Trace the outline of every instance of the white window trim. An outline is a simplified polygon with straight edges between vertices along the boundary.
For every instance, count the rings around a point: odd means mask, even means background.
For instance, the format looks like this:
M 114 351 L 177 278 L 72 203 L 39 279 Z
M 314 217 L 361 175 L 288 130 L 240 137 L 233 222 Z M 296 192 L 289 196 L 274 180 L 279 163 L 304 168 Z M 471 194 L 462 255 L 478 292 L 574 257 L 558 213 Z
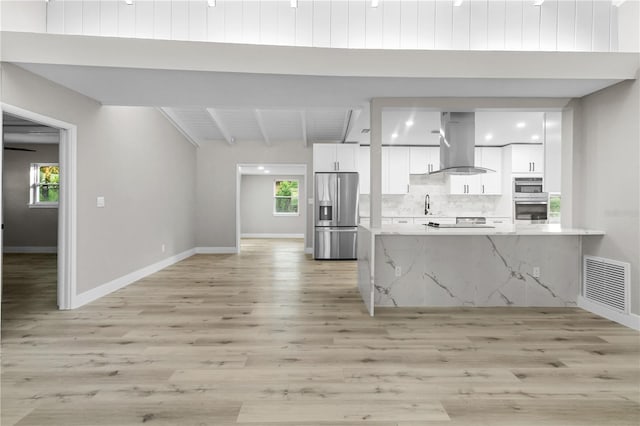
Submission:
M 29 202 L 28 207 L 31 208 L 59 208 L 59 202 L 40 202 L 36 201 L 37 196 L 38 192 L 38 187 L 42 184 L 36 183 L 36 177 L 40 167 L 45 166 L 58 166 L 59 168 L 59 163 L 45 162 L 41 163 L 31 163 L 30 168 Z M 60 183 L 58 183 L 58 188 L 60 188 Z
M 289 216 L 294 217 L 300 215 L 300 193 L 299 195 L 300 188 L 300 183 L 299 179 L 289 179 L 282 178 L 278 179 L 274 179 L 273 182 L 272 199 L 273 197 L 273 216 Z M 276 202 L 275 202 L 277 198 L 294 198 L 292 197 L 284 197 L 275 195 L 276 189 L 276 183 L 279 181 L 296 181 L 298 184 L 298 212 L 276 212 Z

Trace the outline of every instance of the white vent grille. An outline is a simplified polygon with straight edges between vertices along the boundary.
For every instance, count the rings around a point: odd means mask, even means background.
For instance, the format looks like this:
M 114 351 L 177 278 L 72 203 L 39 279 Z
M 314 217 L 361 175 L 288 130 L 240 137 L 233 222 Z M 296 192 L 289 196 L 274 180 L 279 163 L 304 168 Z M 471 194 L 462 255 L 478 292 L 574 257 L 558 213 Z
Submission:
M 629 286 L 630 280 L 629 273 L 631 264 L 608 259 L 590 256 L 584 256 L 583 267 L 583 278 L 584 282 L 583 286 L 585 298 L 595 302 L 599 303 L 622 313 L 628 313 L 629 305 Z

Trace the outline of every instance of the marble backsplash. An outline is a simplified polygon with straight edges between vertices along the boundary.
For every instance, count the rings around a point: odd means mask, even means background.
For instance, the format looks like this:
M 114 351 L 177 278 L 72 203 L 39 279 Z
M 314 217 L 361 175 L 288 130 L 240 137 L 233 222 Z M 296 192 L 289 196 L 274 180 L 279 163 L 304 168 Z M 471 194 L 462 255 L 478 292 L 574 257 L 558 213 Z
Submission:
M 511 217 L 510 197 L 502 195 L 449 195 L 449 178 L 444 175 L 429 176 L 425 175 L 411 175 L 409 193 L 404 195 L 382 195 L 382 217 L 413 217 L 424 216 L 424 205 L 425 195 L 429 193 L 431 206 L 430 214 L 434 216 L 446 216 L 450 217 L 465 216 Z M 361 195 L 359 209 L 361 217 L 368 217 L 370 213 L 370 195 Z

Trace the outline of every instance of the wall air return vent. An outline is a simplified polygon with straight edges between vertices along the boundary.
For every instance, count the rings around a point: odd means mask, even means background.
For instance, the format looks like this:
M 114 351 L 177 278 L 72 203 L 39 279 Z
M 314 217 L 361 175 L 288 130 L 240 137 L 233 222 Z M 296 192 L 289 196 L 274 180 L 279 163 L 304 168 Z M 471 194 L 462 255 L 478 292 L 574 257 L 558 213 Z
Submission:
M 589 256 L 584 256 L 583 261 L 583 292 L 585 298 L 621 313 L 629 313 L 630 264 L 623 262 L 597 257 Z

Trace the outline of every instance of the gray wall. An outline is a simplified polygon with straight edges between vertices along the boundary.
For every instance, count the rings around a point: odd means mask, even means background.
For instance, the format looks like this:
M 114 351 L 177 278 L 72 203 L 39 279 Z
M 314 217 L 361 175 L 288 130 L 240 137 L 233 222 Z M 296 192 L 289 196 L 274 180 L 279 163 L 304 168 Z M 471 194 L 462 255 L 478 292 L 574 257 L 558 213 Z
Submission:
M 307 164 L 307 172 L 309 177 L 312 172 L 312 149 L 306 147 L 302 141 L 287 143 L 272 143 L 272 147 L 260 142 L 229 145 L 219 143 L 203 145 L 198 149 L 198 170 L 197 243 L 197 247 L 224 247 L 228 248 L 236 246 L 236 165 L 244 163 L 252 164 L 261 163 L 275 164 L 284 163 Z M 312 243 L 312 217 L 310 213 L 307 217 L 307 247 L 310 248 Z M 312 194 L 311 178 L 307 178 L 306 194 Z
M 33 152 L 4 150 L 3 165 L 3 221 L 5 225 L 3 236 L 3 243 L 5 248 L 16 247 L 57 247 L 58 208 L 29 208 L 30 169 L 31 163 L 58 163 L 58 144 L 4 144 L 8 146 L 37 150 Z
M 77 292 L 81 293 L 195 246 L 195 225 L 196 150 L 155 108 L 125 107 L 107 107 L 77 93 L 7 63 L 2 63 L 2 102 L 77 125 Z M 106 208 L 96 208 L 96 196 L 105 196 Z M 166 253 L 161 252 L 161 244 L 166 244 Z
M 580 131 L 579 139 L 574 144 L 574 161 L 579 163 L 579 176 L 574 182 L 574 218 L 576 226 L 605 230 L 607 235 L 602 238 L 584 238 L 584 253 L 631 263 L 631 283 L 632 313 L 640 314 L 640 132 L 639 128 L 640 106 L 640 84 L 637 80 L 624 82 L 582 98 L 579 123 Z
M 286 175 L 243 175 L 241 179 L 241 196 L 240 200 L 241 220 L 241 234 L 305 234 L 306 222 L 305 218 L 307 203 L 305 202 L 306 192 L 304 176 Z M 273 191 L 275 179 L 284 180 L 299 180 L 299 214 L 295 216 L 277 216 L 273 215 L 274 205 Z

